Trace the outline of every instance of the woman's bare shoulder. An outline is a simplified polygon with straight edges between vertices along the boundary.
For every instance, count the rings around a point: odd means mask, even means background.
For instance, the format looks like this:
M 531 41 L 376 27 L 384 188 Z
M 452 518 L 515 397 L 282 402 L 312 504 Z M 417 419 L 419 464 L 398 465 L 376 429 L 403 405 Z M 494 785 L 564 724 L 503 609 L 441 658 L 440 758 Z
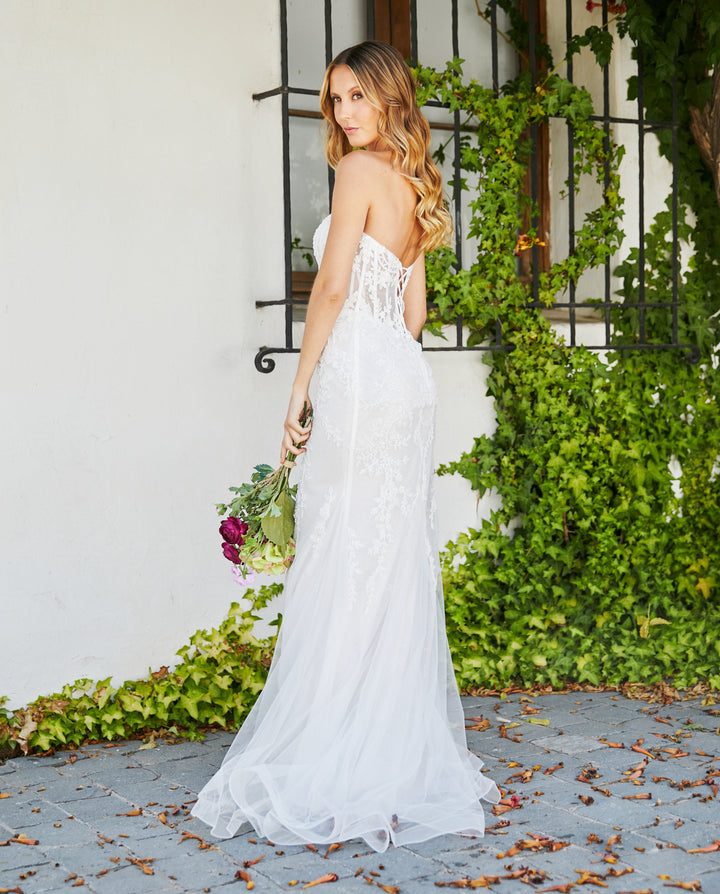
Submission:
M 348 177 L 359 177 L 366 176 L 376 168 L 376 161 L 368 151 L 355 151 L 349 152 L 349 153 L 342 157 L 338 163 L 336 169 L 336 175 L 342 175 Z
M 336 168 L 336 175 L 359 180 L 378 179 L 394 173 L 392 166 L 384 153 L 368 151 L 356 150 L 345 155 L 339 162 Z

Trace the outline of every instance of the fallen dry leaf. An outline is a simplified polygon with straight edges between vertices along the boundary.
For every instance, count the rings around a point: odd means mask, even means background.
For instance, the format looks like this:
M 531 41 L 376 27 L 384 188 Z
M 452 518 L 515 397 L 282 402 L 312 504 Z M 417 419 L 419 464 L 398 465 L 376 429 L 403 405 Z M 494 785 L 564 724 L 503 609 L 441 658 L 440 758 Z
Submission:
M 254 860 L 244 860 L 243 863 L 244 868 L 247 869 L 263 860 L 265 857 L 265 853 L 258 858 Z
M 325 883 L 334 882 L 338 881 L 338 875 L 335 873 L 329 873 L 314 880 L 302 886 L 304 889 L 308 888 Z
M 145 875 L 154 875 L 154 870 L 149 865 L 155 858 L 128 858 L 125 860 L 138 868 L 140 868 Z
M 478 717 L 472 717 L 467 719 L 471 721 L 471 725 L 466 725 L 464 729 L 474 731 L 483 731 L 488 729 L 491 725 L 489 719 L 485 718 L 481 715 Z
M 399 894 L 400 890 L 398 886 L 384 885 L 379 884 L 381 883 L 376 883 L 379 888 L 386 892 L 386 894 Z
M 518 736 L 509 736 L 507 730 L 520 725 L 518 724 L 501 724 L 499 727 L 499 734 L 502 738 L 519 743 L 521 742 L 521 738 Z
M 336 842 L 329 845 L 324 855 L 324 859 L 327 859 L 328 855 L 333 852 L 343 847 L 343 844 L 339 842 Z
M 503 854 L 496 854 L 496 858 L 500 859 L 509 856 L 514 856 L 522 851 L 528 850 L 536 852 L 543 850 L 554 852 L 563 848 L 569 846 L 569 842 L 563 842 L 540 836 L 535 836 L 531 835 L 529 839 L 523 839 L 518 841 Z
M 197 840 L 199 843 L 197 848 L 203 850 L 214 849 L 219 849 L 219 848 L 204 841 L 199 835 L 185 831 L 183 831 L 179 843 L 181 843 L 189 839 Z
M 700 881 L 696 880 L 691 882 L 685 882 L 675 881 L 665 882 L 663 886 L 667 888 L 673 888 L 695 892 L 702 892 Z
M 632 800 L 645 800 L 653 798 L 651 792 L 644 792 L 633 795 L 627 795 L 623 796 L 622 795 L 623 799 Z
M 527 866 L 523 866 L 518 869 L 508 873 L 508 874 L 500 877 L 503 879 L 519 879 L 525 883 L 535 885 L 540 883 L 547 878 L 547 873 L 541 870 L 533 869 Z
M 520 770 L 513 774 L 505 781 L 505 785 L 509 785 L 516 779 L 524 783 L 528 783 L 532 778 L 537 767 L 532 769 Z
M 614 846 L 622 843 L 622 837 L 619 833 L 618 835 L 613 835 L 609 837 L 606 846 L 606 851 L 610 851 Z
M 589 884 L 601 887 L 609 887 L 604 881 L 604 876 L 589 870 L 577 870 L 573 870 L 581 876 L 577 881 L 577 885 L 582 885 Z
M 699 848 L 695 849 L 687 850 L 687 853 L 707 853 L 714 852 L 720 850 L 720 840 L 715 839 L 713 843 L 703 848 Z
M 246 889 L 251 891 L 254 887 L 254 883 L 250 876 L 246 871 L 242 870 L 238 870 L 235 874 L 235 879 L 242 880 L 246 882 Z
M 591 784 L 593 780 L 597 779 L 600 774 L 591 764 L 590 766 L 582 769 L 576 778 L 576 780 L 584 783 Z
M 130 811 L 126 813 L 121 813 L 115 815 L 118 817 L 134 817 L 142 815 L 142 809 L 138 808 L 137 809 Z
M 11 838 L 10 841 L 12 843 L 25 844 L 23 845 L 35 846 L 39 844 L 39 840 L 30 838 L 23 833 L 22 833 L 15 837 Z
M 631 745 L 631 749 L 636 752 L 646 755 L 649 758 L 654 758 L 654 756 L 648 751 L 642 747 L 643 739 L 639 738 L 635 744 Z

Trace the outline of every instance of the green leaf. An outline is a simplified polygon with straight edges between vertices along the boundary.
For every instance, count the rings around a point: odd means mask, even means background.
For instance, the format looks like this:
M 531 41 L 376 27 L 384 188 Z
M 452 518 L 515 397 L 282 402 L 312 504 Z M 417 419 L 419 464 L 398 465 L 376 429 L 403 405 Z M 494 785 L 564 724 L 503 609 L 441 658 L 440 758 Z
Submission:
M 294 502 L 285 489 L 283 489 L 272 505 L 272 514 L 264 516 L 261 523 L 263 532 L 268 539 L 284 549 L 294 532 Z

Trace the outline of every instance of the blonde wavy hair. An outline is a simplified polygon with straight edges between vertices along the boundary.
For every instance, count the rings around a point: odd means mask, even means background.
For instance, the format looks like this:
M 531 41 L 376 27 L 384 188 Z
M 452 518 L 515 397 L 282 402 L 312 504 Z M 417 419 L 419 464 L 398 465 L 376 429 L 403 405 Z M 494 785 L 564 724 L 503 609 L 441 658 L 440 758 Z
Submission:
M 367 41 L 341 51 L 328 66 L 320 93 L 321 110 L 327 122 L 325 149 L 328 162 L 334 169 L 342 157 L 353 150 L 343 129 L 335 120 L 334 107 L 330 95 L 330 77 L 334 68 L 345 65 L 351 70 L 368 102 L 379 111 L 378 132 L 392 153 L 391 162 L 412 184 L 417 194 L 415 215 L 422 232 L 419 246 L 421 250 L 430 250 L 448 242 L 452 231 L 452 222 L 444 202 L 442 177 L 429 152 L 430 138 L 429 124 L 417 106 L 415 81 L 409 68 L 400 54 L 394 47 L 378 41 Z

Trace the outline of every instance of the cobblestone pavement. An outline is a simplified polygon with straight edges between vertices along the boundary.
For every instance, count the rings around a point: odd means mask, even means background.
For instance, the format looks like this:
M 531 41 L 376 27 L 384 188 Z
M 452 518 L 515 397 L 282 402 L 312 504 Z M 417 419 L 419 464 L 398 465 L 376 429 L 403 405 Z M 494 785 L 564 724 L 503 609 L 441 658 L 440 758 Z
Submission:
M 156 892 L 216 892 L 221 890 L 290 891 L 331 874 L 338 878 L 315 885 L 320 893 L 366 892 L 368 884 L 388 892 L 437 892 L 444 887 L 488 888 L 503 893 L 603 889 L 611 893 L 683 890 L 720 894 L 720 717 L 716 706 L 681 700 L 662 707 L 608 693 L 570 693 L 545 697 L 464 698 L 470 748 L 484 758 L 487 773 L 501 785 L 506 803 L 487 815 L 488 833 L 483 840 L 449 835 L 377 855 L 360 841 L 349 841 L 334 850 L 278 846 L 247 833 L 227 841 L 213 841 L 206 827 L 187 814 L 197 792 L 219 764 L 233 735 L 214 732 L 201 743 L 162 744 L 150 749 L 138 741 L 88 747 L 43 758 L 27 757 L 0 762 L 0 892 L 63 892 L 73 888 L 100 894 L 152 894 Z

